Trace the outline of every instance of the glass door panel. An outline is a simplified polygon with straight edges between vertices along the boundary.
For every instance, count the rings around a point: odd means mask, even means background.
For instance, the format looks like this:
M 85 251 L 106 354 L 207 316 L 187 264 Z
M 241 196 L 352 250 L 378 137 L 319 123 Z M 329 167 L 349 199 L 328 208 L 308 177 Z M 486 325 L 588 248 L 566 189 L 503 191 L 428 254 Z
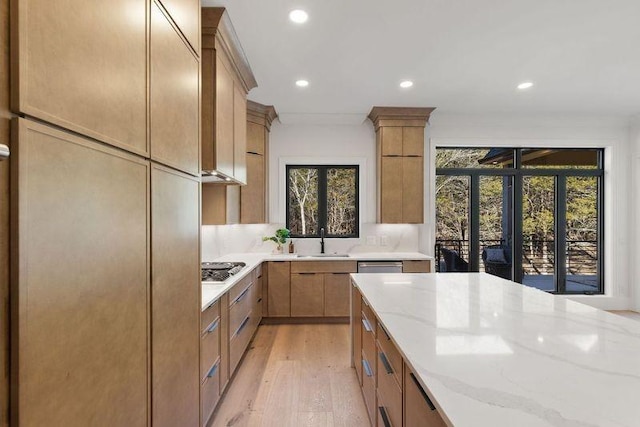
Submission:
M 554 278 L 555 274 L 555 178 L 550 176 L 524 176 L 522 184 L 522 260 L 523 284 L 547 291 L 556 291 Z
M 513 218 L 512 211 L 513 207 L 512 176 L 481 176 L 479 184 L 479 237 L 480 241 L 479 270 L 511 280 L 512 276 L 512 240 Z
M 598 177 L 566 177 L 566 192 L 567 196 L 566 209 L 566 291 L 583 293 L 588 292 L 598 292 L 599 288 L 598 254 Z
M 469 216 L 470 206 L 470 176 L 436 176 L 436 256 L 438 261 L 436 268 L 441 272 L 450 272 L 469 271 L 469 230 L 470 220 Z

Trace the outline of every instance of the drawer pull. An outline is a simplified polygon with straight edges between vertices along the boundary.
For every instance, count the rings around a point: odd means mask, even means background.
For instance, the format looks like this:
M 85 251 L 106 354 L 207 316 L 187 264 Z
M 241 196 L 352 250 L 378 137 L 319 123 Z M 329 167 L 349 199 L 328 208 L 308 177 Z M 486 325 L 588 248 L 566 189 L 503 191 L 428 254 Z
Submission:
M 413 381 L 418 388 L 422 396 L 426 402 L 429 407 L 432 411 L 436 409 L 435 406 L 422 387 L 413 373 L 410 373 L 410 376 Z
M 379 357 L 387 373 L 388 374 L 392 374 L 394 373 L 393 369 L 390 364 L 384 352 L 379 352 Z
M 379 407 L 378 407 L 384 426 L 385 427 L 392 427 L 389 419 L 385 409 L 385 408 L 381 406 Z
M 207 329 L 206 332 L 208 333 L 212 333 L 218 327 L 220 322 L 219 318 L 218 318 L 214 320 Z
M 369 364 L 367 360 L 363 359 L 362 358 L 362 363 L 365 374 L 369 377 L 373 376 L 373 373 Z
M 207 374 L 207 378 L 209 378 L 213 377 L 216 373 L 218 369 L 220 362 L 218 361 L 213 365 Z
M 247 293 L 249 291 L 250 287 L 249 285 L 234 301 L 232 304 L 232 305 L 241 301 Z
M 257 302 L 259 303 L 262 302 L 262 298 L 260 298 L 262 297 L 258 298 Z
M 250 318 L 248 315 L 243 321 L 239 327 L 238 328 L 235 334 L 236 336 L 240 334 L 242 330 L 247 324 Z
M 369 319 L 367 319 L 363 317 L 362 319 L 362 323 L 365 330 L 365 331 L 370 332 L 372 332 L 372 328 L 368 320 Z
M 314 275 L 317 273 L 311 272 L 300 272 L 296 274 L 305 275 Z
M 390 336 L 386 330 L 381 324 L 380 327 L 384 333 L 388 341 L 389 339 L 390 341 Z

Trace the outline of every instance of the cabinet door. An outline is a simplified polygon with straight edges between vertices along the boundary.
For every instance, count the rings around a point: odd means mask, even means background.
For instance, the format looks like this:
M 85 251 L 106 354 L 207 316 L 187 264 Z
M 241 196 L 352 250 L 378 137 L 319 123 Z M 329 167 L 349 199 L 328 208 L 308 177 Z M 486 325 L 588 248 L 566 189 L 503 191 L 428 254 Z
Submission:
M 417 156 L 422 157 L 424 154 L 424 133 L 425 131 L 423 127 L 403 127 L 402 148 L 403 156 Z
M 291 317 L 321 317 L 324 313 L 324 305 L 323 274 L 319 273 L 293 273 L 291 276 Z
M 262 155 L 250 153 L 246 153 L 247 171 L 247 185 L 240 187 L 241 196 L 240 205 L 240 222 L 244 224 L 256 224 L 265 222 L 265 160 Z
M 200 297 L 199 220 L 199 183 L 196 179 L 154 164 L 151 173 L 152 192 L 151 196 L 152 242 L 151 252 L 152 264 L 151 282 L 152 380 L 152 417 L 154 426 L 199 426 L 199 396 L 200 378 L 199 367 L 201 302 Z
M 148 414 L 147 392 L 149 248 L 149 166 L 147 161 L 55 129 L 23 119 L 15 119 L 11 158 L 12 188 L 15 213 L 12 217 L 12 240 L 17 250 L 12 253 L 12 317 L 18 321 L 12 323 L 15 351 L 13 356 L 15 403 L 20 419 L 20 425 L 31 426 L 146 426 Z
M 265 154 L 266 132 L 265 126 L 250 122 L 247 122 L 247 145 L 246 149 L 247 153 L 259 154 L 263 155 Z
M 424 186 L 423 177 L 423 157 L 402 157 L 402 222 L 405 223 L 423 223 L 423 190 Z
M 412 372 L 409 366 L 405 365 L 404 370 L 405 374 L 404 381 L 404 390 L 403 394 L 404 402 L 404 425 L 407 427 L 447 427 L 445 423 L 430 399 L 421 386 Z
M 214 122 L 215 136 L 213 146 L 215 150 L 214 161 L 216 167 L 218 171 L 232 177 L 234 174 L 234 80 L 231 71 L 231 66 L 223 53 L 217 51 L 215 65 L 215 101 Z
M 247 182 L 247 168 L 246 159 L 247 137 L 247 106 L 246 95 L 239 85 L 235 84 L 234 89 L 233 112 L 234 139 L 233 137 L 234 147 L 234 178 L 238 181 L 243 184 Z
M 200 1 L 196 0 L 161 0 L 161 2 L 192 47 L 195 52 L 200 52 Z
M 151 58 L 150 71 L 150 113 L 151 159 L 195 175 L 200 175 L 199 142 L 199 63 L 168 19 L 157 5 L 152 1 L 150 45 Z
M 290 277 L 290 262 L 268 262 L 268 283 L 267 287 L 268 305 L 268 317 L 291 317 L 291 308 L 290 304 L 291 300 Z
M 403 156 L 403 127 L 380 127 L 379 130 L 381 141 L 381 156 Z
M 146 0 L 115 0 L 107 2 L 89 2 L 85 0 L 25 0 L 14 2 L 17 21 L 13 21 L 16 31 L 12 33 L 17 49 L 12 49 L 15 84 L 12 109 L 139 154 L 148 155 L 146 126 L 147 112 Z
M 404 260 L 403 263 L 403 273 L 428 273 L 431 271 L 430 266 L 430 260 Z
M 324 316 L 335 317 L 342 317 L 349 316 L 349 302 L 350 284 L 349 273 L 330 273 L 324 275 L 325 304 L 324 311 Z
M 380 180 L 380 223 L 403 223 L 403 157 L 382 157 L 381 161 Z

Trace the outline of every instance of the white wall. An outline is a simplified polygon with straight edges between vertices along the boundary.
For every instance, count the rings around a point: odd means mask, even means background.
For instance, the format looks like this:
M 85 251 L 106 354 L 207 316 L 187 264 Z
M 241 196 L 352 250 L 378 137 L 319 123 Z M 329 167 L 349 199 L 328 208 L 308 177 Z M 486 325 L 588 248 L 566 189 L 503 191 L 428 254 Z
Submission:
M 630 279 L 633 285 L 632 292 L 634 299 L 634 303 L 633 307 L 636 311 L 640 311 L 640 271 L 640 222 L 638 218 L 640 214 L 640 182 L 640 116 L 636 116 L 631 120 L 629 138 L 632 153 L 631 154 L 631 180 L 632 190 L 628 193 L 633 201 L 631 208 L 632 212 L 629 219 L 629 226 L 631 231 L 633 229 L 630 268 Z
M 540 116 L 518 116 L 505 114 L 479 115 L 454 115 L 438 114 L 437 109 L 431 118 L 431 125 L 428 130 L 432 160 L 437 146 L 449 146 L 572 147 L 605 147 L 605 296 L 577 296 L 571 298 L 605 309 L 626 309 L 631 308 L 636 276 L 631 273 L 630 250 L 634 242 L 634 234 L 629 232 L 633 226 L 631 211 L 634 206 L 629 200 L 631 177 L 631 147 L 629 141 L 629 122 L 627 118 L 604 117 L 598 116 L 588 117 L 552 115 Z M 429 195 L 434 193 L 435 172 L 431 163 L 429 187 Z M 435 200 L 431 196 L 429 212 L 433 224 Z

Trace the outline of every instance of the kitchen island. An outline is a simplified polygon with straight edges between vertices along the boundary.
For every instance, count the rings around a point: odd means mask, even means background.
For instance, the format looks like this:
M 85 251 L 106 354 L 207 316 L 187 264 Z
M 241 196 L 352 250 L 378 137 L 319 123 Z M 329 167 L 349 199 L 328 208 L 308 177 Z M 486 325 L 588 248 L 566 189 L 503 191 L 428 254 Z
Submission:
M 632 320 L 483 273 L 448 274 L 352 274 L 353 295 L 362 298 L 362 312 L 355 312 L 358 301 L 352 301 L 352 328 L 375 330 L 374 321 L 378 326 L 378 351 L 384 350 L 379 341 L 389 339 L 403 358 L 405 375 L 404 386 L 408 383 L 406 373 L 411 371 L 444 423 L 456 427 L 511 426 L 523 427 L 534 426 L 608 427 L 640 425 L 640 322 Z M 378 371 L 378 396 L 381 375 L 391 371 L 387 360 L 373 356 L 365 368 L 369 373 Z M 362 347 L 365 336 L 355 334 L 353 345 Z M 361 363 L 355 351 L 352 363 L 357 367 Z M 374 319 L 367 320 L 367 310 L 373 313 Z M 359 371 L 361 384 L 366 375 Z M 373 407 L 380 410 L 380 396 L 377 403 Z

